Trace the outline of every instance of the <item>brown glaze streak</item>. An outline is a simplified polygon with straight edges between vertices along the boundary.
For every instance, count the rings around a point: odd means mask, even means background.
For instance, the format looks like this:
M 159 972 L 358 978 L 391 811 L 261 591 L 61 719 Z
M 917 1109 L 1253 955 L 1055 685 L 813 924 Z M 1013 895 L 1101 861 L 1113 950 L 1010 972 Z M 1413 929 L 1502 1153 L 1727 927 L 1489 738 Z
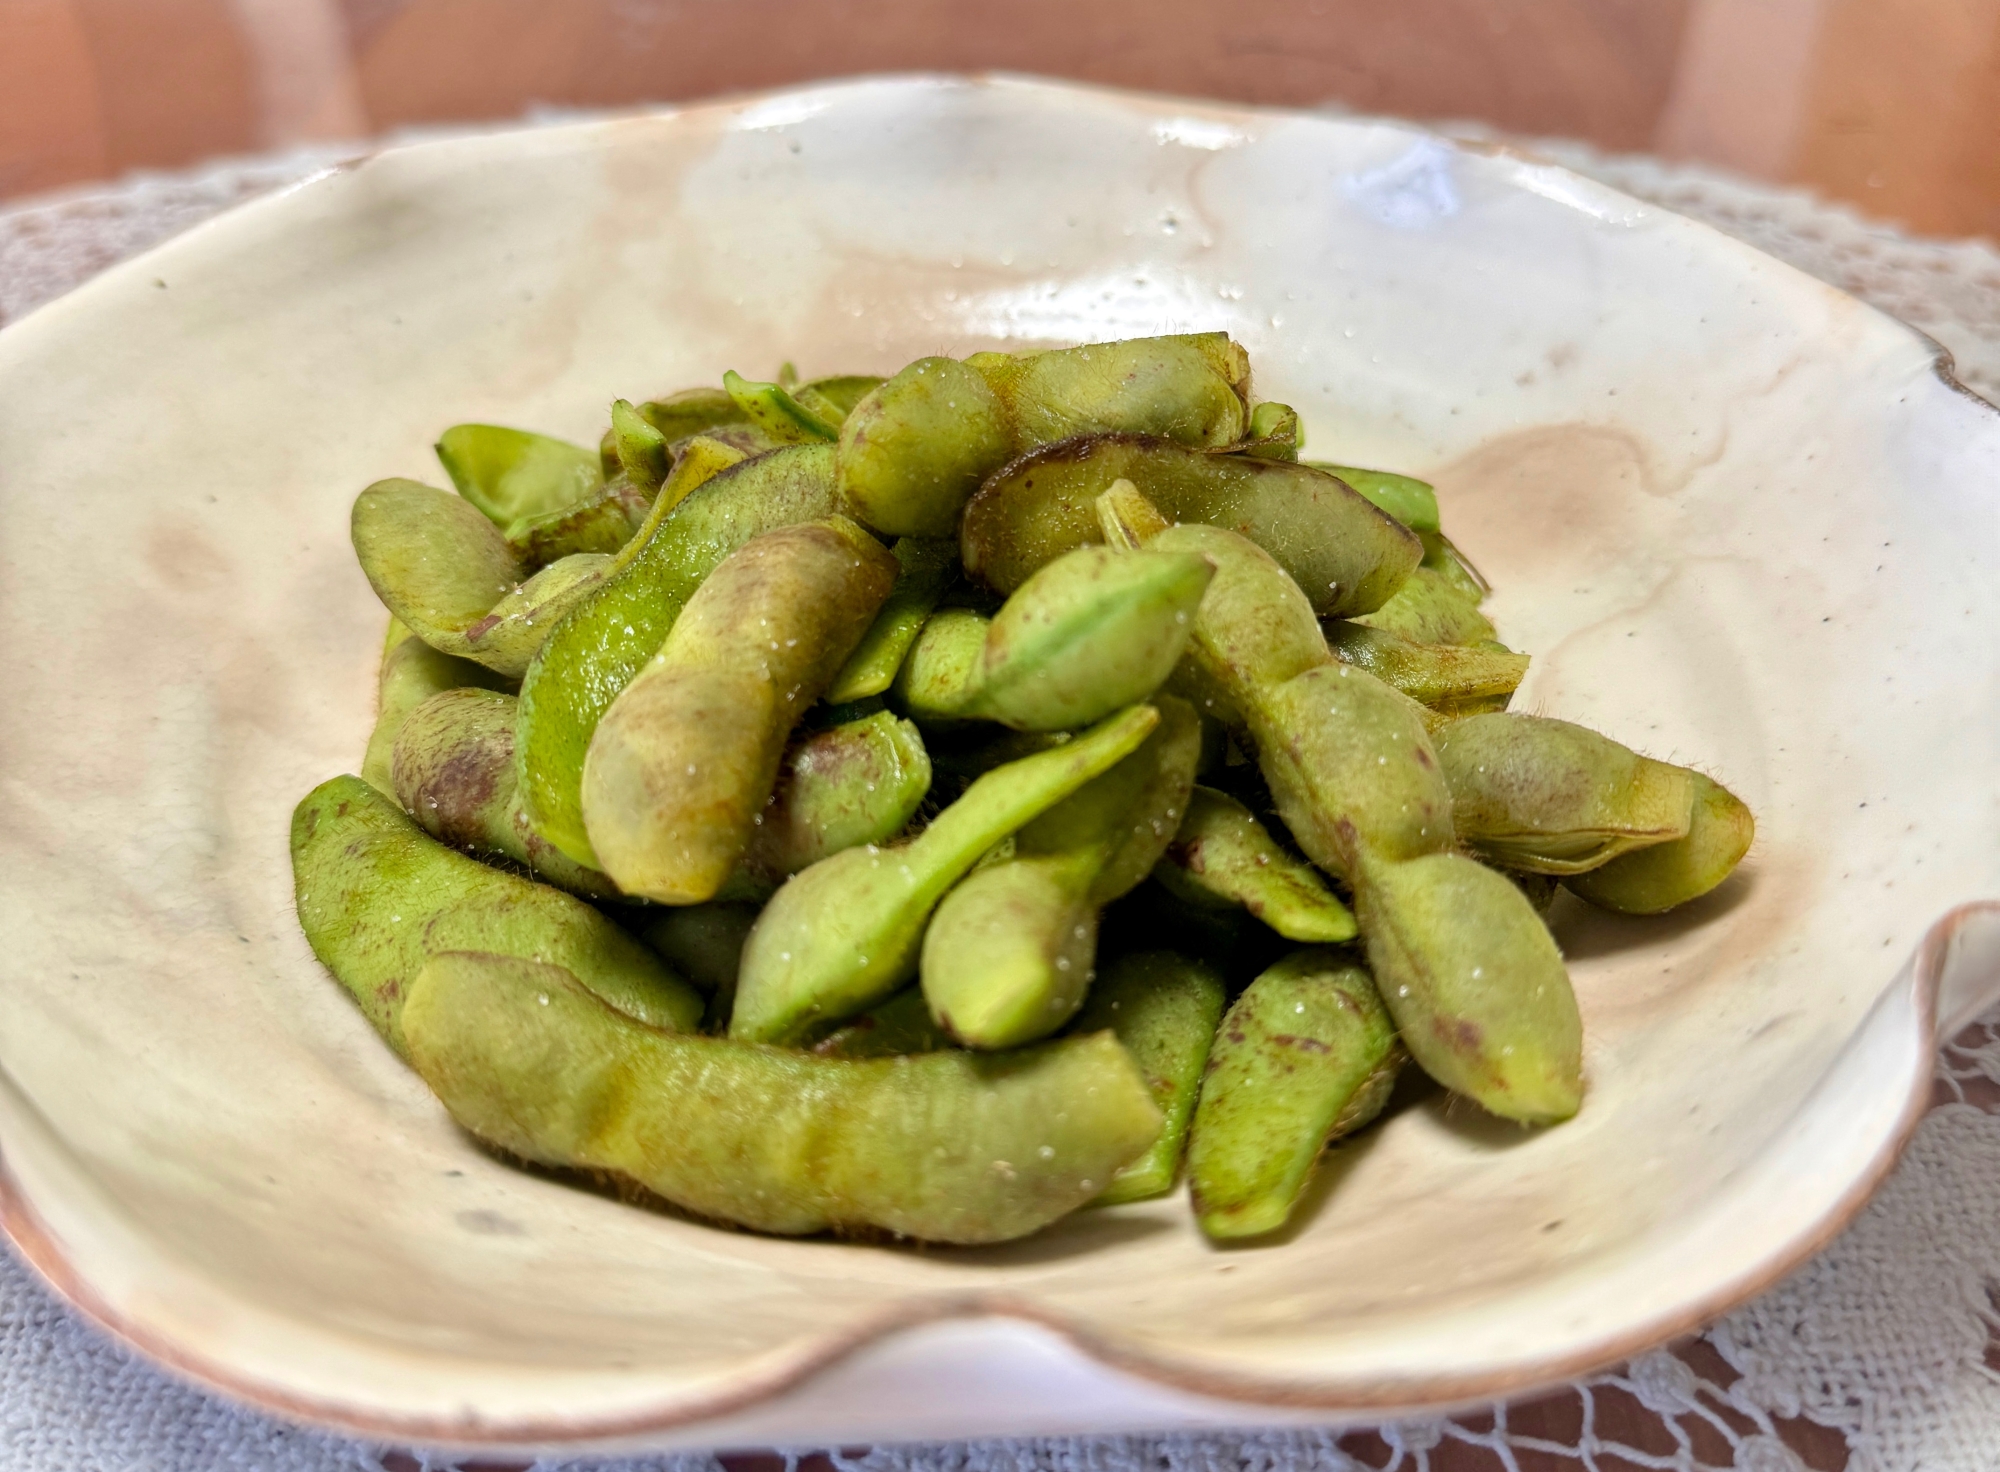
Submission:
M 783 1394 L 858 1351 L 899 1332 L 954 1319 L 1012 1318 L 1046 1328 L 1101 1365 L 1169 1389 L 1254 1406 L 1364 1413 L 1443 1411 L 1534 1391 L 1605 1368 L 1708 1323 L 1782 1279 L 1838 1236 L 1890 1174 L 1930 1104 L 1930 1073 L 1927 1068 L 1907 1083 L 1903 1110 L 1873 1159 L 1814 1228 L 1706 1296 L 1580 1350 L 1484 1374 L 1397 1376 L 1330 1382 L 1243 1375 L 1140 1349 L 1008 1293 L 956 1294 L 908 1302 L 802 1346 L 779 1363 L 750 1374 L 734 1389 L 700 1398 L 664 1399 L 654 1408 L 594 1420 L 528 1419 L 495 1422 L 471 1413 L 440 1416 L 399 1414 L 308 1396 L 246 1377 L 236 1368 L 193 1353 L 174 1339 L 128 1319 L 100 1296 L 74 1267 L 0 1160 L 0 1223 L 21 1255 L 56 1294 L 124 1344 L 187 1379 L 263 1410 L 373 1438 L 473 1449 L 525 1450 L 639 1437 L 732 1414 Z M 1926 932 L 1912 966 L 1919 1034 L 1927 1054 L 1934 1044 L 1940 975 L 1959 931 L 1976 919 L 2000 921 L 2000 901 L 1983 901 L 1952 909 Z

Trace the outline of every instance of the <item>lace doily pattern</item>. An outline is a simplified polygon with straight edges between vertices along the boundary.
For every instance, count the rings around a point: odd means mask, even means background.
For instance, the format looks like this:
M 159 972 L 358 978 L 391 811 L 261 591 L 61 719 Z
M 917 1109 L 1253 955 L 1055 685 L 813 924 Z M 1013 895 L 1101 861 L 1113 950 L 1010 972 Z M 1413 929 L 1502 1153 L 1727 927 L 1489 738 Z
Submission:
M 1448 1419 L 1339 1429 L 997 1442 L 532 1464 L 533 1472 L 1042 1472 L 1700 1472 L 1988 1472 L 2000 1463 L 2000 1008 L 1941 1054 L 1932 1107 L 1892 1180 L 1841 1238 L 1792 1277 L 1702 1334 L 1551 1393 Z M 509 1472 L 532 1465 L 491 1459 L 458 1460 L 352 1442 L 237 1408 L 168 1378 L 85 1326 L 10 1257 L 0 1256 L 0 1462 L 20 1472 L 247 1469 L 263 1472 Z M 1610 158 L 1568 142 L 1534 142 L 1534 150 L 1657 204 L 1697 217 L 1909 321 L 1950 348 L 1966 385 L 2000 399 L 2000 254 L 1984 244 L 1917 241 L 1806 196 L 1644 158 Z M 151 176 L 0 212 L 0 323 L 15 319 L 92 275 L 240 201 L 303 178 L 340 156 L 324 151 L 218 165 L 189 175 Z

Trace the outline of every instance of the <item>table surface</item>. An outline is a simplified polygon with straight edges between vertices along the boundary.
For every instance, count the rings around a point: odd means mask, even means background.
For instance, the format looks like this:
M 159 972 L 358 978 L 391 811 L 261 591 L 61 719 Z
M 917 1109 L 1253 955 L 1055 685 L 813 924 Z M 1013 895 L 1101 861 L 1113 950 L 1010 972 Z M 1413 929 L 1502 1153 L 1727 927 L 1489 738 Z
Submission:
M 0 0 L 0 199 L 155 168 L 429 124 L 513 118 L 529 106 L 600 107 L 711 96 L 837 75 L 905 69 L 1014 69 L 1158 91 L 1297 106 L 1329 103 L 1423 119 L 1471 118 L 1521 134 L 1577 136 L 1598 146 L 1721 165 L 1767 181 L 1801 183 L 1927 234 L 2000 236 L 2000 0 L 1401 0 L 979 0 L 563 0 L 15 0 Z
M 2000 1008 L 1942 1054 L 1932 1110 L 1885 1190 L 1832 1247 L 1779 1287 L 1698 1336 L 1556 1391 L 1450 1419 L 1302 1432 L 989 1443 L 807 1454 L 803 1459 L 753 1451 L 720 1458 L 728 1472 L 839 1472 L 1216 1472 L 1370 1468 L 1438 1472 L 1549 1472 L 1580 1468 L 1750 1469 L 1754 1472 L 1978 1472 L 2000 1466 Z M 23 1472 L 240 1467 L 266 1472 L 400 1472 L 503 1467 L 351 1442 L 245 1411 L 166 1377 L 82 1323 L 11 1257 L 0 1255 L 0 1465 Z M 1547 142 L 1542 149 L 1619 187 L 1711 222 L 1918 325 L 1956 352 L 1963 380 L 1990 397 L 2000 397 L 2000 254 L 1983 245 L 1922 243 L 1795 193 L 1753 187 L 1700 170 Z M 0 325 L 103 268 L 239 200 L 304 176 L 339 153 L 293 152 L 0 213 Z M 672 1468 L 718 1472 L 715 1458 L 601 1464 L 603 1469 Z

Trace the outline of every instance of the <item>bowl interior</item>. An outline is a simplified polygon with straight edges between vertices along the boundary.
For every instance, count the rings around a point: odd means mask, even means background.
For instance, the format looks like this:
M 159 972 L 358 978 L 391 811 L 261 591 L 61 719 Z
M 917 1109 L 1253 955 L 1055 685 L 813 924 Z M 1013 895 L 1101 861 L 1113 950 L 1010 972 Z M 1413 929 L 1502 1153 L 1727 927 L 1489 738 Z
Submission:
M 2000 889 L 1989 828 L 1995 742 L 1965 717 L 1993 698 L 1992 414 L 1935 379 L 1925 343 L 1866 307 L 1702 228 L 1540 164 L 1458 150 L 1405 128 L 1213 109 L 1027 84 L 898 81 L 393 152 L 207 226 L 0 334 L 0 618 L 15 683 L 0 711 L 1 1136 L 18 1193 L 99 1309 L 184 1363 L 312 1413 L 573 1424 L 736 1394 L 877 1323 L 1005 1299 L 1137 1364 L 1355 1401 L 1388 1384 L 1415 1402 L 1524 1374 L 1707 1302 L 1813 1223 L 1886 1136 L 1922 1058 L 1894 1048 L 1814 1094 L 1926 927 L 1951 904 Z M 1515 707 L 1584 721 L 1651 754 L 1710 770 L 1752 804 L 1760 837 L 1739 876 L 1672 918 L 1619 920 L 1565 900 L 1554 918 L 1586 1015 L 1589 1104 L 1567 1127 L 1531 1134 L 1432 1097 L 1335 1154 L 1298 1229 L 1281 1245 L 1217 1252 L 1195 1233 L 1182 1198 L 1084 1215 L 1008 1248 L 946 1251 L 752 1237 L 638 1210 L 498 1164 L 469 1145 L 318 969 L 292 919 L 286 816 L 310 785 L 359 763 L 383 619 L 346 543 L 352 495 L 387 474 L 441 481 L 428 444 L 449 422 L 492 419 L 594 442 L 609 402 L 744 373 L 889 370 L 912 357 L 1217 327 L 1249 346 L 1259 393 L 1302 410 L 1312 454 L 1434 478 L 1448 529 L 1492 581 L 1500 635 L 1536 659 Z M 1773 1175 L 1772 1151 L 1814 1111 L 1844 1113 L 1853 1128 Z M 1743 1227 L 1720 1243 L 1685 1228 L 1732 1191 Z

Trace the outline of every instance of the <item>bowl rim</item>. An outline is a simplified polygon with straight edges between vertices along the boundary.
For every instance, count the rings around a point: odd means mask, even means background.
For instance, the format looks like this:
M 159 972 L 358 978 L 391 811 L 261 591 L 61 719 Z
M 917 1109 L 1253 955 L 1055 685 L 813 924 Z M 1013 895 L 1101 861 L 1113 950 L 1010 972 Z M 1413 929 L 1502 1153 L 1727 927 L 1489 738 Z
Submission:
M 0 1231 L 42 1283 L 81 1316 L 141 1357 L 195 1385 L 267 1413 L 371 1439 L 486 1451 L 642 1442 L 650 1435 L 689 1428 L 764 1405 L 895 1336 L 947 1322 L 1012 1321 L 1046 1330 L 1085 1359 L 1159 1389 L 1278 1412 L 1325 1411 L 1329 1420 L 1411 1413 L 1434 1414 L 1541 1390 L 1618 1363 L 1713 1321 L 1776 1284 L 1839 1237 L 1891 1174 L 1931 1106 L 1932 1071 L 1923 1067 L 1908 1080 L 1901 1109 L 1874 1154 L 1819 1219 L 1702 1296 L 1571 1349 L 1489 1371 L 1414 1379 L 1406 1374 L 1327 1381 L 1218 1369 L 1134 1346 L 1009 1291 L 959 1293 L 906 1302 L 795 1344 L 717 1388 L 669 1394 L 642 1408 L 568 1418 L 542 1413 L 512 1419 L 469 1410 L 456 1415 L 386 1411 L 259 1380 L 218 1355 L 205 1353 L 121 1313 L 72 1262 L 0 1151 Z M 845 93 L 872 86 L 989 88 L 1180 106 L 1221 117 L 1302 118 L 1353 124 L 1385 123 L 1433 139 L 1452 152 L 1514 160 L 1577 177 L 1571 169 L 1516 143 L 1464 137 L 1406 120 L 1193 98 L 999 70 L 871 73 L 614 112 L 537 127 L 500 126 L 467 131 L 488 138 L 588 129 L 626 118 L 669 119 L 737 111 L 774 100 Z M 2000 925 L 2000 898 L 1955 905 L 1929 926 L 1906 962 L 1880 990 L 1870 1012 L 1908 986 L 1919 1056 L 1928 1058 L 1973 1016 L 1938 1017 L 1947 970 L 1961 934 L 1987 924 Z M 7 326 L 30 320 L 54 302 L 90 291 L 103 274 L 138 270 L 178 242 L 388 155 L 450 146 L 461 134 L 371 148 L 233 207 L 118 264 Z M 1868 312 L 1920 341 L 1942 386 L 1997 417 L 2000 409 L 1959 380 L 1951 351 L 1927 333 L 1867 303 Z M 1706 223 L 1648 201 L 1646 207 L 1709 235 L 1743 244 Z M 2000 973 L 1976 988 L 1984 1001 L 2000 994 Z M 1806 274 L 1774 257 L 1764 256 L 1784 273 Z M 0 1084 L 19 1090 L 0 1067 Z

